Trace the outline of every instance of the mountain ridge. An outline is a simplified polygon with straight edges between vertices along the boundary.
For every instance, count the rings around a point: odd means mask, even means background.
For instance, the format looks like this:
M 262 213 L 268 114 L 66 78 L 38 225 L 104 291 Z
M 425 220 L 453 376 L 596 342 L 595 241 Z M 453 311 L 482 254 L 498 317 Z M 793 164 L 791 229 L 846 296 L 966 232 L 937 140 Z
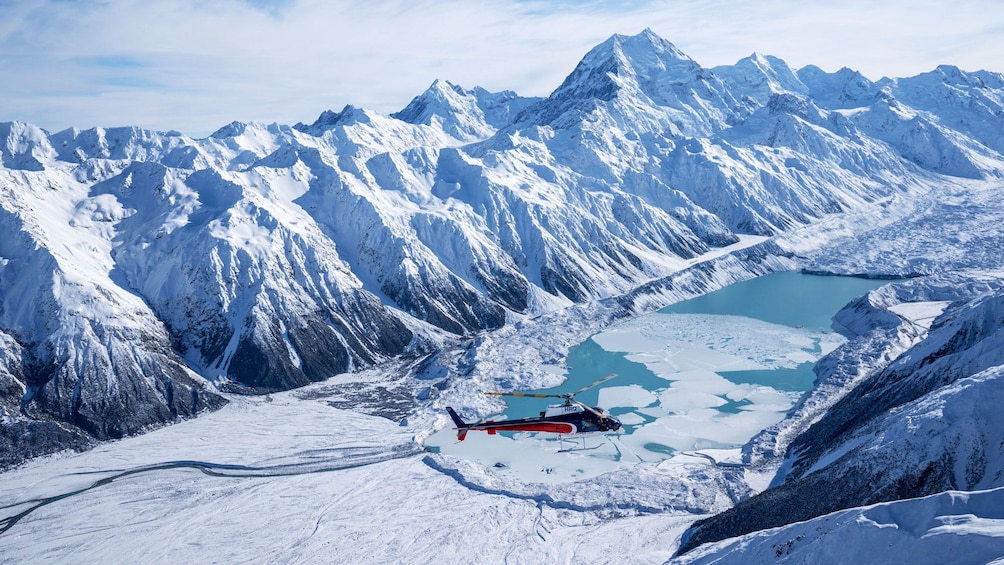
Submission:
M 204 139 L 132 128 L 68 129 L 54 134 L 18 121 L 0 125 L 0 180 L 6 245 L 0 249 L 0 332 L 5 336 L 3 421 L 72 427 L 101 440 L 189 416 L 222 403 L 216 390 L 268 391 L 294 387 L 403 355 L 424 355 L 447 343 L 568 305 L 621 295 L 683 269 L 691 259 L 739 240 L 738 234 L 773 236 L 837 213 L 866 209 L 894 195 L 922 193 L 945 177 L 999 178 L 1003 158 L 990 128 L 971 124 L 999 114 L 1004 96 L 999 74 L 938 70 L 929 75 L 873 83 L 853 71 L 791 70 L 779 59 L 754 55 L 731 67 L 704 68 L 648 29 L 637 36 L 616 35 L 593 49 L 550 96 L 539 99 L 438 82 L 390 117 L 351 106 L 322 113 L 313 124 L 287 125 L 231 122 Z M 117 397 L 101 383 L 120 381 L 125 388 L 143 383 L 144 398 Z M 124 365 L 170 367 L 160 380 L 117 370 Z M 37 280 L 52 280 L 59 287 L 36 299 L 27 288 Z M 44 303 L 51 313 L 41 323 L 24 305 Z M 74 343 L 100 359 L 74 364 Z M 130 327 L 107 315 L 131 307 Z M 107 403 L 118 408 L 89 413 L 83 408 Z

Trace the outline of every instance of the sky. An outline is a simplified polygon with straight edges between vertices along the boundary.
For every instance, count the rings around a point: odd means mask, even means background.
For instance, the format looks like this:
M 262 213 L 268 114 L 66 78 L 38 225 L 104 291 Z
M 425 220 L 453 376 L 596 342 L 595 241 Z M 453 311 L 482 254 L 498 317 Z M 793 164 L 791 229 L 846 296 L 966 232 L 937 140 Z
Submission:
M 233 120 L 309 124 L 325 109 L 339 110 L 348 104 L 384 113 L 397 112 L 438 78 L 466 87 L 481 86 L 491 91 L 512 90 L 526 96 L 545 96 L 558 86 L 589 49 L 616 33 L 634 35 L 649 27 L 705 67 L 730 64 L 755 52 L 780 57 L 795 69 L 811 64 L 831 72 L 847 66 L 872 79 L 910 76 L 950 63 L 966 70 L 1004 71 L 1004 11 L 997 0 L 818 0 L 601 0 L 0 0 L 0 122 L 17 120 L 32 123 L 53 132 L 68 128 L 136 126 L 203 137 Z

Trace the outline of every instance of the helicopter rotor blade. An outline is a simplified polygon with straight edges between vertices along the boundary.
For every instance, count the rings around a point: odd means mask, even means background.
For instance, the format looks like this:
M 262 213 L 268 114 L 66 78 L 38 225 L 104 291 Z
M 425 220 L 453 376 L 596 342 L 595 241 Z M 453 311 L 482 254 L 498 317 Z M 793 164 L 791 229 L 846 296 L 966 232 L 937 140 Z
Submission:
M 572 400 L 574 396 L 599 385 L 617 376 L 617 373 L 612 373 L 574 392 L 559 394 L 544 394 L 532 393 L 510 392 L 502 392 L 488 391 L 484 392 L 485 395 L 496 396 L 525 397 L 534 398 L 560 398 L 568 401 Z
M 574 396 L 601 384 L 617 376 L 617 373 L 612 373 L 566 396 Z
M 512 392 L 514 393 L 498 392 L 484 392 L 485 395 L 496 396 L 528 397 L 535 398 L 566 398 L 567 395 L 543 394 L 524 393 L 520 393 Z
M 582 407 L 586 410 L 592 413 L 601 419 L 606 418 L 606 416 L 594 408 L 587 405 L 579 401 L 572 399 L 572 402 Z

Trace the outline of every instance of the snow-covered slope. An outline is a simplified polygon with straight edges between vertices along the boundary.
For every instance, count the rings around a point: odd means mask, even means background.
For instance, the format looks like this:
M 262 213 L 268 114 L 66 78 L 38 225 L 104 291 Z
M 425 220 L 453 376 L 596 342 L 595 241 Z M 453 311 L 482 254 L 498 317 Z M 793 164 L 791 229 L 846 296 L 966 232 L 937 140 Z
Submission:
M 25 425 L 35 416 L 76 437 L 114 437 L 219 405 L 214 387 L 255 392 L 295 387 L 393 358 L 435 351 L 445 342 L 501 327 L 515 318 L 551 312 L 574 303 L 621 295 L 680 271 L 695 257 L 737 242 L 740 234 L 772 235 L 815 224 L 832 213 L 865 213 L 891 198 L 907 203 L 949 178 L 997 178 L 1004 160 L 993 127 L 998 124 L 1003 80 L 993 73 L 950 72 L 874 83 L 849 70 L 828 74 L 812 67 L 795 72 L 777 58 L 754 55 L 730 67 L 704 68 L 648 29 L 637 36 L 614 36 L 591 51 L 548 98 L 532 99 L 437 81 L 399 113 L 386 116 L 351 106 L 322 113 L 312 125 L 231 123 L 204 140 L 134 128 L 46 131 L 17 122 L 0 125 L 0 338 L 5 345 L 0 373 L 4 420 Z
M 703 546 L 670 562 L 675 564 L 820 563 L 909 563 L 917 565 L 952 563 L 1000 563 L 1004 552 L 1004 488 L 972 492 L 949 491 L 921 498 L 910 499 L 841 511 L 815 519 Z
M 916 281 L 900 287 L 885 287 L 844 310 L 844 325 L 873 328 L 818 365 L 819 383 L 786 420 L 751 443 L 752 449 L 786 454 L 771 488 L 722 514 L 698 524 L 686 535 L 683 552 L 703 543 L 813 518 L 834 511 L 881 502 L 930 495 L 949 490 L 971 491 L 1004 487 L 1004 453 L 999 449 L 1004 422 L 999 408 L 1004 396 L 1004 295 L 999 282 Z M 906 314 L 925 310 L 933 314 L 914 319 Z M 761 461 L 772 454 L 761 454 Z
M 3 436 L 4 448 L 0 453 L 0 464 L 9 465 L 62 444 L 78 447 L 89 443 L 88 438 L 107 439 L 138 432 L 152 424 L 194 415 L 225 403 L 202 377 L 190 370 L 174 352 L 165 327 L 138 296 L 115 280 L 120 276 L 110 255 L 114 233 L 112 225 L 128 213 L 115 199 L 89 195 L 86 186 L 66 171 L 36 170 L 43 161 L 50 162 L 55 153 L 44 132 L 23 124 L 10 124 L 6 146 L 24 149 L 9 160 L 27 168 L 0 171 L 0 308 L 0 327 L 4 328 L 2 384 L 5 392 Z

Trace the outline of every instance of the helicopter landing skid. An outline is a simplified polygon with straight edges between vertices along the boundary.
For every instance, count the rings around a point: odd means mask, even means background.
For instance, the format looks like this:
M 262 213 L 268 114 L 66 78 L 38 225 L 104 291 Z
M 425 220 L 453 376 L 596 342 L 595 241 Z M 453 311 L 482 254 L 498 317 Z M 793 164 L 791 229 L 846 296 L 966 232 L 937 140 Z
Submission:
M 573 447 L 566 449 L 563 446 L 564 440 L 561 435 L 558 437 L 559 445 L 559 449 L 556 453 L 565 453 L 578 451 L 582 451 L 593 450 L 597 449 L 602 446 L 598 444 L 592 447 L 586 447 L 586 437 L 581 438 L 582 442 L 581 447 L 575 447 L 575 442 L 573 442 Z

